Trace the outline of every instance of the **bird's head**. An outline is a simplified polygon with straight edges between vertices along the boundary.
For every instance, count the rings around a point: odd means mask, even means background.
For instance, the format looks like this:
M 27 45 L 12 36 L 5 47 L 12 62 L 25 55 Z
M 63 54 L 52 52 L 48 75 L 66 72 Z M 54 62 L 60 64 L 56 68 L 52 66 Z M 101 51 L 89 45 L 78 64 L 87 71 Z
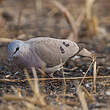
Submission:
M 24 42 L 19 40 L 15 40 L 11 42 L 8 46 L 8 60 L 13 60 L 14 57 L 18 56 L 20 51 L 24 45 Z

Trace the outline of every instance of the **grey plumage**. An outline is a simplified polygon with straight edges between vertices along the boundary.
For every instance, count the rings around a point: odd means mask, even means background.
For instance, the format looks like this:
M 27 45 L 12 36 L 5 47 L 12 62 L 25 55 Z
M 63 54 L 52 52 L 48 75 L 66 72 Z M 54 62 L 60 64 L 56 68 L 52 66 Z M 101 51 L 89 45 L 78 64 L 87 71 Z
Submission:
M 80 55 L 87 56 L 91 57 L 91 52 L 90 52 L 85 49 L 81 49 L 83 50 L 79 51 L 80 48 L 79 47 L 75 42 L 68 40 L 57 39 L 46 37 L 38 37 L 40 38 L 35 38 L 25 41 L 16 40 L 12 42 L 8 45 L 8 49 L 9 59 L 10 59 L 17 65 L 21 68 L 26 68 L 35 67 L 36 69 L 43 68 L 45 72 L 53 72 L 55 71 L 71 57 L 78 53 Z

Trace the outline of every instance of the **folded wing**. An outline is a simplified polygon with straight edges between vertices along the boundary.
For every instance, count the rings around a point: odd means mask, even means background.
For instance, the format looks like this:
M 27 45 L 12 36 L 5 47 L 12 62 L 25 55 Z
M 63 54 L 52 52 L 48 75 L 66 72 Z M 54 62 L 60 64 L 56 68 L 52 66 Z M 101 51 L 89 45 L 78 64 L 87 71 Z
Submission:
M 76 54 L 79 50 L 79 48 L 76 43 L 68 40 L 62 40 L 56 39 L 45 37 L 42 37 L 38 38 L 34 38 L 25 42 L 26 43 L 28 43 L 29 44 L 31 49 L 36 52 L 34 53 L 37 54 L 40 58 L 40 59 L 46 63 L 46 65 L 50 67 L 58 65 L 61 63 L 63 63 L 70 57 Z

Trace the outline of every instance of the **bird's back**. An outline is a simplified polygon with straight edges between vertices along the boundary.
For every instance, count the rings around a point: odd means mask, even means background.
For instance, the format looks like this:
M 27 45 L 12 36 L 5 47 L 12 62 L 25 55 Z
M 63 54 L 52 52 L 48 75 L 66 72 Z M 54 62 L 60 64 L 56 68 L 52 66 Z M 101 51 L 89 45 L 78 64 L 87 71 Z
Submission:
M 69 40 L 57 39 L 46 37 L 40 37 L 38 38 L 34 38 L 24 42 L 28 44 L 29 44 L 31 49 L 40 57 L 40 59 L 46 63 L 46 65 L 50 67 L 58 65 L 61 63 L 63 63 L 70 57 L 76 54 L 79 50 L 79 48 L 76 43 Z

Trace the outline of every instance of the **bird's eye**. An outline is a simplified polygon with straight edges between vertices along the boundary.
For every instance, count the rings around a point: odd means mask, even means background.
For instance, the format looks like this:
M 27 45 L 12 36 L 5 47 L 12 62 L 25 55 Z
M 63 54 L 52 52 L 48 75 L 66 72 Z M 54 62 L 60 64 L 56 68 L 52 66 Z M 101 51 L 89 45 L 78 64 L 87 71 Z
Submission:
M 19 47 L 17 47 L 16 50 L 17 52 L 19 49 Z
M 14 53 L 15 54 L 19 49 L 19 47 L 17 47 Z

